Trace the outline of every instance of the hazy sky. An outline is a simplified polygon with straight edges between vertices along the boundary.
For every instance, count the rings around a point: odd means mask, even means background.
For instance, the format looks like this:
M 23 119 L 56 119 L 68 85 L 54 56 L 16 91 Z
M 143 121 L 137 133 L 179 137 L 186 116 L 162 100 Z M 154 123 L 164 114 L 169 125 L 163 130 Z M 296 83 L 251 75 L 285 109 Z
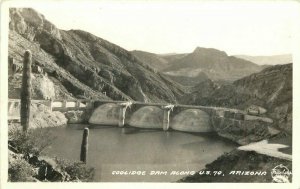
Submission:
M 65 3 L 46 4 L 35 4 L 29 5 L 41 13 L 59 28 L 67 30 L 72 29 L 78 29 L 85 30 L 120 46 L 128 50 L 133 50 L 137 49 L 157 53 L 180 53 L 191 52 L 198 46 L 216 48 L 225 51 L 229 54 L 267 55 L 291 53 L 292 30 L 297 9 L 297 4 L 293 2 L 280 1 L 234 2 L 216 2 L 200 1 L 178 2 L 168 3 L 167 1 L 143 2 L 132 1 L 104 2 L 100 2 L 94 3 L 71 4 Z

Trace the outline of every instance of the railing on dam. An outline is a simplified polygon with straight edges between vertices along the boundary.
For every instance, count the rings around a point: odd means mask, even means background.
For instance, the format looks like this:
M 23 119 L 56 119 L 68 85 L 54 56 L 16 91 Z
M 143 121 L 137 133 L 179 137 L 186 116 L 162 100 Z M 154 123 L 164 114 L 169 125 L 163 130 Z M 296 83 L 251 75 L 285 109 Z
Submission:
M 75 100 L 31 100 L 31 103 L 34 104 L 42 104 L 50 108 L 51 111 L 61 111 L 80 110 L 90 108 L 92 107 L 93 101 L 84 99 L 77 100 L 77 99 Z M 8 102 L 8 111 L 9 113 L 13 106 L 18 107 L 20 106 L 20 99 L 9 99 Z

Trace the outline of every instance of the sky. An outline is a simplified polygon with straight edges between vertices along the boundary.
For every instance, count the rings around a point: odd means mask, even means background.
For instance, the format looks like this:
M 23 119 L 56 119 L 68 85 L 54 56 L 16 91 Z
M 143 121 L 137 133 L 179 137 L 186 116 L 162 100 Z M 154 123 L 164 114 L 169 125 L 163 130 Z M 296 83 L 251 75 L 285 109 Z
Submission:
M 297 11 L 298 5 L 292 1 L 222 1 L 175 1 L 171 3 L 167 1 L 116 1 L 114 2 L 102 1 L 86 3 L 72 3 L 65 1 L 59 1 L 50 4 L 40 3 L 29 4 L 30 6 L 45 16 L 45 17 L 59 28 L 64 30 L 75 29 L 79 29 L 84 30 L 118 45 L 128 50 L 141 50 L 156 53 L 186 53 L 191 52 L 197 47 L 215 48 L 226 52 L 230 55 L 237 55 L 241 54 L 252 55 L 266 55 L 287 54 L 291 53 L 293 37 L 292 33 L 295 22 L 294 18 L 298 16 Z

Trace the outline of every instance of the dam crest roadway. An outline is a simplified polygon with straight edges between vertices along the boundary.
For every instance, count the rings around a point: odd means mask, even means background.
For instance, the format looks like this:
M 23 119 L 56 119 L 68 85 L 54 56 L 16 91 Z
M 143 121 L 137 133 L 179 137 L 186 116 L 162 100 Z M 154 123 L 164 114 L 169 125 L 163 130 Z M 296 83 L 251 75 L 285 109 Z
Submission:
M 255 112 L 251 112 L 243 110 L 220 107 L 202 106 L 158 103 L 151 103 L 132 101 L 119 101 L 89 100 L 83 99 L 85 100 L 32 100 L 32 103 L 43 104 L 47 106 L 52 111 L 68 112 L 69 111 L 84 111 L 85 119 L 89 124 L 98 125 L 109 125 L 123 127 L 126 125 L 133 127 L 144 128 L 162 129 L 166 131 L 170 129 L 189 132 L 213 132 L 215 127 L 225 127 L 238 124 L 240 125 L 247 124 L 250 122 L 256 122 L 273 123 L 272 119 L 262 116 L 259 111 Z M 9 119 L 18 119 L 20 115 L 12 115 L 13 110 L 20 106 L 20 99 L 9 99 L 8 105 Z M 227 124 L 223 126 L 220 124 L 226 124 Z

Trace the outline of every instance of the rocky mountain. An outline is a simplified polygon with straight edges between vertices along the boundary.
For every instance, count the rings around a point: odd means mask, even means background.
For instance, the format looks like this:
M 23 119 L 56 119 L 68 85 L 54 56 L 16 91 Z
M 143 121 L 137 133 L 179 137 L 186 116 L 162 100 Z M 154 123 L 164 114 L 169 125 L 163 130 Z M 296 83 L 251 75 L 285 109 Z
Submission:
M 160 71 L 168 66 L 169 61 L 162 57 L 156 54 L 143 51 L 142 51 L 135 50 L 130 52 L 141 61 L 149 64 L 149 66 L 150 66 L 158 71 Z
M 283 54 L 283 55 L 265 56 L 255 56 L 239 55 L 235 55 L 235 57 L 250 61 L 259 65 L 268 65 L 285 64 L 291 63 L 293 62 L 291 54 Z
M 171 62 L 182 57 L 186 55 L 187 54 L 178 54 L 174 53 L 166 54 L 157 54 L 144 51 L 135 50 L 130 52 L 135 56 L 141 61 L 148 64 L 151 67 L 160 72 L 166 68 L 169 67 Z
M 167 54 L 159 54 L 158 56 L 162 57 L 163 58 L 167 61 L 168 61 L 168 63 L 172 62 L 176 60 L 185 56 L 186 55 L 188 54 L 184 53 L 178 53 L 180 54 L 176 53 L 169 53 Z
M 171 79 L 176 82 L 186 87 L 184 88 L 189 91 L 192 89 L 190 88 L 200 83 L 209 79 L 207 75 L 205 73 L 201 73 L 195 76 L 189 76 L 191 75 L 186 76 L 182 75 L 169 74 L 161 73 L 163 74 Z
M 204 74 L 209 78 L 213 80 L 217 80 L 232 81 L 262 70 L 261 67 L 249 61 L 238 58 L 232 56 L 228 56 L 225 52 L 210 48 L 203 48 L 197 47 L 193 52 L 182 57 L 169 62 L 169 67 L 163 70 L 165 74 L 173 76 L 182 76 L 197 77 Z
M 147 63 L 151 67 L 165 75 L 176 82 L 181 84 L 184 86 L 194 86 L 208 79 L 216 80 L 222 82 L 231 82 L 234 80 L 250 74 L 261 70 L 264 68 L 247 61 L 238 58 L 227 56 L 227 53 L 214 49 L 209 49 L 197 47 L 193 53 L 185 54 L 156 54 L 143 51 L 131 51 L 140 61 Z
M 182 94 L 181 87 L 168 78 L 160 74 L 137 58 L 133 54 L 118 46 L 87 32 L 79 30 L 71 30 L 67 31 L 61 30 L 51 23 L 41 14 L 30 8 L 10 8 L 9 35 L 9 70 L 13 73 L 21 70 L 23 54 L 27 49 L 31 50 L 33 57 L 33 65 L 42 70 L 42 77 L 46 77 L 50 79 L 53 84 L 55 92 L 51 98 L 96 98 L 122 100 L 152 101 L 156 102 L 161 101 L 176 102 L 176 98 Z M 20 83 L 14 74 L 11 74 L 9 79 L 15 80 L 14 85 L 10 87 L 9 96 L 18 96 L 18 89 Z
M 201 83 L 193 88 L 193 92 L 181 98 L 181 103 L 186 104 L 208 105 L 213 106 L 229 107 L 241 109 L 245 109 L 252 105 L 259 106 L 265 108 L 267 111 L 265 116 L 272 118 L 274 121 L 274 125 L 290 133 L 292 132 L 292 90 L 293 86 L 292 81 L 292 64 L 286 64 L 284 65 L 277 65 L 266 68 L 260 72 L 256 73 L 250 75 L 235 81 L 231 84 L 221 85 L 209 80 Z
M 193 86 L 204 80 L 208 79 L 207 75 L 205 73 L 197 74 L 196 76 L 192 75 L 183 75 L 185 74 L 180 75 L 171 73 L 164 73 L 163 70 L 167 68 L 176 60 L 181 58 L 185 56 L 187 54 L 156 54 L 143 51 L 138 51 L 136 50 L 131 52 L 141 61 L 146 63 L 157 71 L 168 77 L 174 81 L 184 86 Z

